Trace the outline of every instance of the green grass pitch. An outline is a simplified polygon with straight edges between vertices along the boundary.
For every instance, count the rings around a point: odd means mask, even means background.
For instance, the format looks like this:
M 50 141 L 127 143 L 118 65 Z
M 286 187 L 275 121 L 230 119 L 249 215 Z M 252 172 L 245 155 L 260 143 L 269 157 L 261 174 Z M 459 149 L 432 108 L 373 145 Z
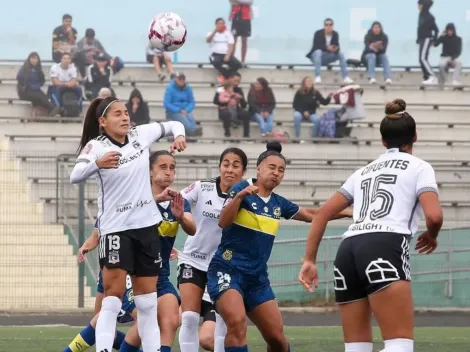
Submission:
M 81 329 L 73 327 L 0 327 L 0 352 L 61 352 L 64 348 Z M 292 352 L 344 352 L 340 327 L 286 327 L 285 331 L 290 341 Z M 453 352 L 470 351 L 470 336 L 468 328 L 438 327 L 440 328 L 416 328 L 415 351 Z M 250 351 L 266 351 L 265 344 L 256 329 L 250 327 L 248 345 Z M 376 330 L 376 341 L 373 352 L 381 350 L 383 345 L 379 342 L 379 334 Z M 176 344 L 172 351 L 180 351 Z

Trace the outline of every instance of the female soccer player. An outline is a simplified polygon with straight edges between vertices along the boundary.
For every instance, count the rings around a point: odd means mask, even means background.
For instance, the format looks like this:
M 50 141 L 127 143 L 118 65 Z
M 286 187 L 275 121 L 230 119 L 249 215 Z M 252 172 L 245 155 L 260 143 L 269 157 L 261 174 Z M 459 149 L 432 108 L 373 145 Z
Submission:
M 282 319 L 275 297 L 268 278 L 267 263 L 270 256 L 275 236 L 278 230 L 281 218 L 310 222 L 317 210 L 302 208 L 272 191 L 282 182 L 287 162 L 281 153 L 282 147 L 278 142 L 268 142 L 266 151 L 259 156 L 257 163 L 257 178 L 239 182 L 232 187 L 220 215 L 219 226 L 223 229 L 222 240 L 209 266 L 208 275 L 208 291 L 212 300 L 227 326 L 227 334 L 225 340 L 225 351 L 240 352 L 248 350 L 246 343 L 246 315 L 257 326 L 271 351 L 289 351 L 288 342 L 284 335 Z M 337 217 L 349 216 L 348 211 Z
M 437 246 L 437 237 L 443 221 L 434 170 L 430 164 L 412 155 L 413 146 L 417 139 L 415 120 L 405 111 L 406 103 L 400 98 L 386 105 L 384 118 L 381 123 L 380 129 L 383 144 L 387 150 L 374 161 L 353 173 L 338 192 L 321 207 L 310 229 L 307 244 L 304 263 L 299 274 L 299 280 L 307 290 L 312 291 L 312 282 L 317 288 L 318 282 L 316 261 L 318 250 L 327 222 L 335 214 L 354 203 L 354 222 L 345 233 L 334 263 L 335 292 L 341 315 L 346 352 L 373 352 L 372 340 L 371 313 L 373 313 L 380 327 L 385 344 L 384 352 L 412 352 L 414 348 L 413 335 L 413 307 L 409 258 L 409 242 L 418 229 L 418 223 L 424 212 L 427 230 L 418 237 L 416 248 L 421 253 L 431 254 Z
M 160 328 L 161 344 L 161 352 L 170 352 L 178 328 L 180 324 L 180 313 L 179 308 L 180 298 L 176 290 L 169 279 L 170 271 L 170 258 L 178 231 L 180 225 L 188 235 L 193 236 L 196 232 L 196 227 L 188 201 L 184 199 L 180 193 L 176 192 L 175 200 L 157 203 L 158 208 L 163 217 L 163 221 L 158 229 L 160 235 L 162 267 L 158 280 L 157 286 L 158 306 L 158 323 Z M 150 168 L 152 191 L 154 195 L 164 194 L 167 189 L 173 184 L 176 170 L 176 161 L 173 155 L 166 151 L 158 151 L 151 154 L 150 159 Z M 139 346 L 140 342 L 137 328 L 134 324 L 126 336 L 126 342 L 133 346 Z
M 222 152 L 219 161 L 219 168 L 220 176 L 215 179 L 195 182 L 182 191 L 183 197 L 193 204 L 193 213 L 197 226 L 197 231 L 195 237 L 188 237 L 179 255 L 178 270 L 178 285 L 182 302 L 182 320 L 179 335 L 179 343 L 182 352 L 197 352 L 199 345 L 198 329 L 201 309 L 201 303 L 207 280 L 207 270 L 212 257 L 220 242 L 221 236 L 221 230 L 218 225 L 219 215 L 227 193 L 234 184 L 241 180 L 246 171 L 248 160 L 246 154 L 239 148 L 228 148 Z M 216 352 L 223 351 L 223 346 L 225 326 L 224 321 L 217 316 L 214 347 Z
M 153 123 L 131 128 L 127 109 L 124 103 L 111 97 L 104 99 L 95 99 L 91 104 L 86 115 L 79 149 L 80 153 L 70 178 L 72 183 L 82 182 L 95 175 L 99 187 L 98 202 L 98 225 L 100 233 L 99 254 L 100 262 L 103 272 L 103 282 L 105 295 L 96 328 L 96 351 L 111 351 L 116 327 L 116 320 L 121 308 L 121 298 L 125 290 L 127 272 L 131 274 L 138 319 L 138 328 L 144 350 L 154 352 L 160 350 L 160 333 L 157 321 L 157 303 L 156 284 L 161 265 L 160 246 L 157 227 L 162 221 L 162 217 L 155 205 L 150 183 L 149 160 L 149 148 L 151 144 L 167 134 L 176 137 L 170 149 L 181 151 L 185 149 L 185 133 L 183 125 L 178 122 Z M 176 196 L 167 190 L 161 195 L 161 200 L 171 200 Z

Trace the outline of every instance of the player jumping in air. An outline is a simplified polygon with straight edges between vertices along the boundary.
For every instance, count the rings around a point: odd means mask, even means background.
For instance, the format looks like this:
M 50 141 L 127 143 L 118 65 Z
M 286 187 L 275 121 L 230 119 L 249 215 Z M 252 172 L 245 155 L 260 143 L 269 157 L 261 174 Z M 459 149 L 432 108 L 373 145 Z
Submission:
M 286 160 L 281 153 L 282 147 L 278 142 L 268 142 L 266 151 L 259 156 L 257 163 L 257 178 L 238 182 L 230 190 L 220 215 L 219 225 L 223 230 L 221 242 L 209 266 L 208 273 L 208 291 L 219 313 L 227 325 L 227 332 L 225 340 L 225 351 L 238 352 L 248 351 L 246 336 L 246 315 L 258 327 L 271 352 L 285 352 L 289 350 L 288 341 L 284 335 L 282 318 L 268 276 L 267 262 L 271 253 L 275 237 L 279 227 L 281 218 L 310 222 L 318 210 L 302 208 L 272 191 L 282 182 L 286 166 Z M 351 211 L 345 211 L 337 217 L 351 216 Z

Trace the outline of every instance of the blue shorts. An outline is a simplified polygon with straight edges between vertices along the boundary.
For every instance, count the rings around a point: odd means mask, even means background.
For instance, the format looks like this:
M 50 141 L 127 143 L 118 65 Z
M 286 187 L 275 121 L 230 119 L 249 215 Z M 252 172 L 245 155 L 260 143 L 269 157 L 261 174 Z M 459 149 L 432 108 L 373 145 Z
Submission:
M 122 303 L 121 310 L 119 314 L 117 319 L 118 323 L 126 323 L 130 322 L 134 320 L 131 314 L 134 311 L 135 307 L 133 292 L 132 287 L 126 289 L 125 293 L 122 299 Z M 102 276 L 102 272 L 100 271 L 98 280 L 97 285 L 97 293 L 104 293 L 103 283 Z M 125 287 L 130 287 L 127 283 Z
M 177 298 L 178 302 L 178 304 L 181 304 L 181 300 L 179 295 L 173 284 L 170 282 L 168 277 L 159 277 L 157 284 L 157 297 L 159 297 L 163 296 L 167 294 L 172 294 Z
M 221 297 L 223 293 L 230 289 L 235 289 L 242 295 L 246 311 L 248 312 L 265 302 L 275 299 L 275 295 L 271 287 L 267 273 L 260 275 L 247 275 L 237 270 L 231 266 L 219 261 L 215 258 L 213 258 L 207 273 L 207 288 L 211 299 L 214 303 Z

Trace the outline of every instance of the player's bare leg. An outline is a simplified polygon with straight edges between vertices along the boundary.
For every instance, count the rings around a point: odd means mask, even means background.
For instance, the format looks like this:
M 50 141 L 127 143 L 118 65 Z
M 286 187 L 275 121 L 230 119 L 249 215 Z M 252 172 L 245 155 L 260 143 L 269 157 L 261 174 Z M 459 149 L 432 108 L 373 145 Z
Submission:
M 226 323 L 227 329 L 227 333 L 225 339 L 225 347 L 242 347 L 247 345 L 246 335 L 247 331 L 246 314 L 243 298 L 237 290 L 229 289 L 216 301 L 216 305 L 217 311 Z
M 243 66 L 247 65 L 246 64 L 246 59 L 248 47 L 248 37 L 241 37 L 241 61 Z
M 371 311 L 367 298 L 349 303 L 340 304 L 338 305 L 341 317 L 345 347 L 345 352 L 372 352 L 372 340 Z
M 215 327 L 216 323 L 214 322 L 215 321 L 207 320 L 201 326 L 199 330 L 199 343 L 202 349 L 206 350 L 207 351 L 214 351 L 214 341 Z
M 382 337 L 385 342 L 385 347 L 384 352 L 393 351 L 397 350 L 407 352 L 413 352 L 413 347 L 414 311 L 412 295 L 411 283 L 407 281 L 396 281 L 387 287 L 369 296 L 369 302 L 372 310 L 381 330 Z
M 160 327 L 161 341 L 162 347 L 165 346 L 171 347 L 173 345 L 177 330 L 180 325 L 180 316 L 178 300 L 175 295 L 171 294 L 166 294 L 158 298 L 158 302 L 159 308 L 157 313 L 158 319 L 158 323 Z
M 269 347 L 269 350 L 273 352 L 285 352 L 289 350 L 289 347 L 287 339 L 284 334 L 283 329 L 283 320 L 276 301 L 274 299 L 261 304 L 248 313 L 248 316 L 258 329 Z

